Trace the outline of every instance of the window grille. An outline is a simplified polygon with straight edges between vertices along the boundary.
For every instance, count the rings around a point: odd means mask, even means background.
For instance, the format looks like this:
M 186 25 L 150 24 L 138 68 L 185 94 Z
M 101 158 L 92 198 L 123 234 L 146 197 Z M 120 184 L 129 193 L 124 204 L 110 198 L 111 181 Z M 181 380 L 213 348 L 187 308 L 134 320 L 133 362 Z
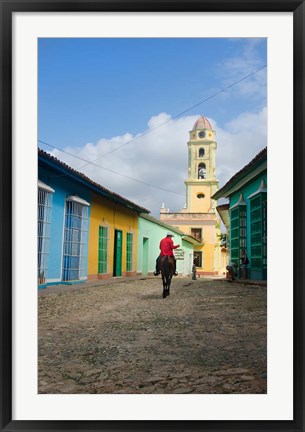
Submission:
M 230 221 L 231 219 L 231 227 L 230 231 L 231 233 L 230 237 L 231 245 L 230 250 L 231 248 L 231 260 L 239 266 L 240 263 L 241 251 L 242 250 L 247 248 L 247 217 L 246 219 L 247 211 L 247 207 L 243 204 L 239 204 L 237 207 L 231 210 Z
M 50 230 L 51 224 L 52 206 L 52 202 L 53 194 L 45 189 L 38 187 L 38 284 L 41 285 L 45 283 L 47 279 L 48 273 L 49 246 L 50 242 Z
M 252 268 L 261 271 L 263 274 L 267 267 L 267 197 L 266 193 L 260 193 L 250 200 L 251 216 L 251 264 Z
M 108 248 L 109 243 L 108 232 L 109 231 L 108 227 L 103 226 L 99 226 L 99 234 L 98 255 L 98 273 L 102 274 L 103 273 L 107 273 L 108 269 L 108 252 L 109 246 Z
M 133 234 L 131 233 L 127 233 L 126 250 L 126 271 L 128 272 L 132 271 L 133 267 L 132 265 L 133 253 Z
M 66 201 L 65 227 L 64 234 L 62 281 L 80 280 L 85 279 L 87 275 L 87 246 L 88 224 L 88 206 L 71 199 Z

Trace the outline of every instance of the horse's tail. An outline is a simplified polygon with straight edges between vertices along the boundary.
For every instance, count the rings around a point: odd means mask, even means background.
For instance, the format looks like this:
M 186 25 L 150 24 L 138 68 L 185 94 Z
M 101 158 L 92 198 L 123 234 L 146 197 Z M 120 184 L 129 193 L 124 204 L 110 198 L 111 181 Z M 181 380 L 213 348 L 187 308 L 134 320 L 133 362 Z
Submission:
M 168 278 L 173 275 L 174 269 L 174 264 L 172 258 L 168 256 L 164 256 L 162 261 L 161 264 L 161 271 L 163 275 L 167 278 Z

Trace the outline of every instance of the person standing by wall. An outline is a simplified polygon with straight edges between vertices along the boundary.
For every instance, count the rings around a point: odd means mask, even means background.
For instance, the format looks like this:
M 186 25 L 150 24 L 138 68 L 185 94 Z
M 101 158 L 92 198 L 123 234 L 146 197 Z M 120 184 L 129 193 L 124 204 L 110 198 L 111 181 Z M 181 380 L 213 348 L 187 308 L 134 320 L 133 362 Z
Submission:
M 197 280 L 196 275 L 196 269 L 197 271 L 196 263 L 196 259 L 193 260 L 192 273 L 192 280 Z

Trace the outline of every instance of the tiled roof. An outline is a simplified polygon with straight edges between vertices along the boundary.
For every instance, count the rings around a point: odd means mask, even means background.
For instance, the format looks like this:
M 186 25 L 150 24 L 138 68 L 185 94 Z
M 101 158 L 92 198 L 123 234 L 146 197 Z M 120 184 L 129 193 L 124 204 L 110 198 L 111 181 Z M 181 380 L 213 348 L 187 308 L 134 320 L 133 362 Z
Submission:
M 60 170 L 61 169 L 65 171 L 69 175 L 78 177 L 79 181 L 86 184 L 90 189 L 113 201 L 118 202 L 124 206 L 129 208 L 139 213 L 150 213 L 150 211 L 115 193 L 105 188 L 98 183 L 92 180 L 83 174 L 76 170 L 72 168 L 68 165 L 43 150 L 38 148 L 38 157 L 42 161 Z
M 223 196 L 222 194 L 226 191 L 232 186 L 249 171 L 257 164 L 267 158 L 267 147 L 266 147 L 258 153 L 252 160 L 239 171 L 221 188 L 212 196 L 213 199 L 217 199 Z
M 196 121 L 192 129 L 194 131 L 198 129 L 207 129 L 212 130 L 212 127 L 208 119 L 202 116 L 196 120 Z

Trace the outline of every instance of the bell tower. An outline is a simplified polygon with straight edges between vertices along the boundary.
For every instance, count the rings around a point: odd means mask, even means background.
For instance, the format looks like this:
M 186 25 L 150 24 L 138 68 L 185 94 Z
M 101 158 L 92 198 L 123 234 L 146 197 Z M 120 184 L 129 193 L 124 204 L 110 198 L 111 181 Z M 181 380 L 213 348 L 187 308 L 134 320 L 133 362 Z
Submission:
M 216 177 L 216 154 L 217 144 L 215 138 L 215 133 L 209 121 L 204 117 L 199 117 L 190 132 L 190 137 L 187 144 L 188 148 L 188 168 L 187 179 L 185 180 L 186 190 L 186 204 L 184 208 L 177 212 L 172 212 L 163 205 L 160 211 L 160 220 L 179 229 L 183 232 L 193 237 L 195 241 L 191 258 L 191 265 L 195 259 L 198 274 L 209 275 L 218 275 L 222 271 L 221 260 L 220 235 L 220 219 L 216 209 L 217 201 L 210 198 L 215 194 L 218 189 L 218 181 Z
M 216 177 L 216 154 L 217 144 L 215 140 L 215 133 L 209 121 L 204 117 L 200 117 L 195 123 L 190 133 L 190 139 L 187 144 L 188 146 L 188 177 L 185 182 L 186 186 L 186 208 L 184 211 L 191 213 L 206 213 L 215 212 L 216 202 L 210 198 L 218 189 L 218 181 Z

